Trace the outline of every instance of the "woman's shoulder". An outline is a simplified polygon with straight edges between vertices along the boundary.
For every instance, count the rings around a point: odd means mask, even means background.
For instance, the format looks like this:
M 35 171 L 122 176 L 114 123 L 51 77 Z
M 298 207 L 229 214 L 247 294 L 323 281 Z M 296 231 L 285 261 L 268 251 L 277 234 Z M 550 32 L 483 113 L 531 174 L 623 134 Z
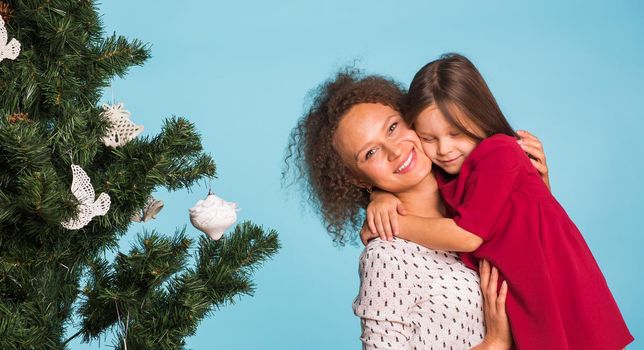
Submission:
M 390 241 L 389 241 L 376 238 L 368 242 L 362 255 L 384 254 L 389 255 L 410 255 L 414 252 L 420 253 L 429 252 L 437 252 L 433 250 L 408 241 L 397 237 Z
M 394 238 L 391 242 L 377 238 L 370 241 L 365 248 L 360 258 L 362 263 L 386 260 L 395 261 L 399 263 L 413 266 L 421 261 L 425 262 L 430 261 L 437 264 L 449 264 L 459 262 L 458 254 L 450 252 L 439 251 L 427 248 L 410 241 L 398 238 Z

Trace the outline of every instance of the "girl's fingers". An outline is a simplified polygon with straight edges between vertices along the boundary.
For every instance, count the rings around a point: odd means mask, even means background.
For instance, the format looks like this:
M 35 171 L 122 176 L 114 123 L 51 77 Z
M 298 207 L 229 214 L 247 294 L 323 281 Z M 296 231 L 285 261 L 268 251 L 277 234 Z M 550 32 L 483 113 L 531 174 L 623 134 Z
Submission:
M 379 235 L 381 239 L 386 240 L 386 236 L 381 219 L 381 216 L 377 215 L 375 217 L 375 223 L 377 230 L 377 234 Z
M 368 242 L 369 239 L 373 234 L 366 224 L 361 230 L 360 235 L 361 240 L 364 246 L 365 245 L 366 246 Z
M 390 216 L 388 211 L 384 211 L 381 216 L 382 216 L 382 221 L 384 230 L 387 237 L 387 240 L 392 240 L 393 236 L 391 220 Z
M 391 221 L 392 232 L 394 236 L 397 236 L 399 232 L 398 214 L 397 214 L 396 210 L 394 210 L 389 213 L 390 223 Z
M 375 216 L 373 212 L 369 211 L 367 213 L 367 223 L 370 230 L 372 234 L 376 234 L 377 233 L 377 229 L 375 223 Z
M 403 205 L 402 202 L 399 202 L 396 207 L 397 211 L 400 215 L 406 215 L 406 210 Z

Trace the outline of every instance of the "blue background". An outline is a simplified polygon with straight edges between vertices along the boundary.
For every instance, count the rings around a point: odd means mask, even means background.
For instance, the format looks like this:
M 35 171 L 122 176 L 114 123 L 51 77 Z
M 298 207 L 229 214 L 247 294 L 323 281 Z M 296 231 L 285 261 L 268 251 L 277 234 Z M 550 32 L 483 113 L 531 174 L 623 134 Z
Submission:
M 219 178 L 211 185 L 221 197 L 241 204 L 240 217 L 278 230 L 283 247 L 279 254 L 256 273 L 257 292 L 254 297 L 242 297 L 237 304 L 224 307 L 202 322 L 195 336 L 187 340 L 190 349 L 359 349 L 359 320 L 352 314 L 351 303 L 358 289 L 357 260 L 362 247 L 335 248 L 316 215 L 300 203 L 299 193 L 280 188 L 281 163 L 290 130 L 304 111 L 307 93 L 341 67 L 353 63 L 371 73 L 387 74 L 407 85 L 419 67 L 449 50 L 467 55 L 478 66 L 514 127 L 529 130 L 541 138 L 546 147 L 553 191 L 584 234 L 636 339 L 644 337 L 644 275 L 640 267 L 644 240 L 641 230 L 643 187 L 641 182 L 644 116 L 641 106 L 644 94 L 644 4 L 640 1 L 541 1 L 530 4 L 513 1 L 276 1 L 139 1 L 109 0 L 99 6 L 108 33 L 114 32 L 151 43 L 153 56 L 144 67 L 134 67 L 125 79 L 112 82 L 115 101 L 124 101 L 135 122 L 144 124 L 147 136 L 158 132 L 163 118 L 173 115 L 187 116 L 202 132 L 205 149 L 216 158 Z M 121 245 L 127 249 L 131 238 L 144 228 L 169 233 L 186 224 L 191 237 L 202 234 L 189 224 L 187 210 L 208 191 L 206 183 L 190 192 L 156 193 L 166 204 L 157 221 L 133 225 Z M 99 348 L 98 342 L 89 345 L 72 342 L 72 349 Z M 112 339 L 103 339 L 99 347 L 108 349 Z M 630 349 L 644 348 L 637 339 Z M 111 92 L 106 92 L 105 102 L 111 101 Z

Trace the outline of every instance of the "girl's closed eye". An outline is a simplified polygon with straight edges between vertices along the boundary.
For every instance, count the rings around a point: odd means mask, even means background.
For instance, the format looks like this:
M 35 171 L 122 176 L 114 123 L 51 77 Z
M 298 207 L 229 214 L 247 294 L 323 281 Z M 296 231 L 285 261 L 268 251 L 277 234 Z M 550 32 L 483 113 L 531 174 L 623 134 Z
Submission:
M 451 131 L 449 134 L 450 137 L 457 137 L 461 135 L 462 133 L 460 131 L 454 130 L 456 131 Z
M 420 140 L 423 142 L 429 143 L 437 141 L 435 137 L 422 137 L 421 135 Z

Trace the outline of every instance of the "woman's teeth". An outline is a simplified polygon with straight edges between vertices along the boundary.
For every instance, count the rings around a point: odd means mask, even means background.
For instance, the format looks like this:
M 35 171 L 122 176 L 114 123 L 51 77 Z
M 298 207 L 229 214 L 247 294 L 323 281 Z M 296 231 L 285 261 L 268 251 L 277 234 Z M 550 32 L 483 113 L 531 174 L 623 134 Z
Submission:
M 410 152 L 410 153 L 407 159 L 397 170 L 398 173 L 402 171 L 411 163 L 412 159 L 413 152 Z

